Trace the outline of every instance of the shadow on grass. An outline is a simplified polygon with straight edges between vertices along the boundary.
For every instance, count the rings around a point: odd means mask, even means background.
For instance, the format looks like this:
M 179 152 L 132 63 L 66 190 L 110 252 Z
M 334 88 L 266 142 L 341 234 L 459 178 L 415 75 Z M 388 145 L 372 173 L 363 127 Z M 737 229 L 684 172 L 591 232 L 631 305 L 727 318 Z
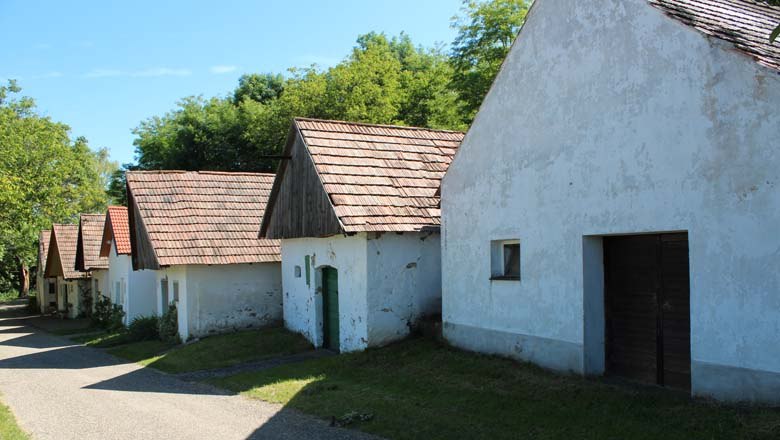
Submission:
M 261 372 L 241 374 L 211 382 L 248 396 L 282 404 L 325 419 L 340 418 L 351 427 L 395 439 L 503 438 L 592 439 L 624 438 L 639 439 L 780 439 L 780 409 L 718 405 L 710 402 L 692 400 L 687 394 L 664 389 L 554 374 L 529 365 L 503 359 L 463 352 L 425 340 L 415 339 L 380 349 L 305 362 Z

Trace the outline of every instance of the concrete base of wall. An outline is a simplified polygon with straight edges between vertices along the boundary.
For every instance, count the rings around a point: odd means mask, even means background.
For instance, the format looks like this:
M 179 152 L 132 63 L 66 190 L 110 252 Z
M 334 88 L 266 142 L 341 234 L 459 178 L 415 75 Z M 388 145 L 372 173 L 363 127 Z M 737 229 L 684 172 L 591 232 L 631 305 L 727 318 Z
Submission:
M 703 362 L 693 361 L 691 366 L 692 380 L 692 393 L 697 396 L 710 397 L 720 400 L 754 402 L 780 404 L 780 373 Z
M 582 345 L 564 341 L 476 327 L 448 322 L 443 322 L 443 336 L 448 342 L 457 347 L 467 350 L 510 357 L 519 360 L 531 362 L 546 368 L 565 372 L 582 373 L 582 357 L 583 349 Z

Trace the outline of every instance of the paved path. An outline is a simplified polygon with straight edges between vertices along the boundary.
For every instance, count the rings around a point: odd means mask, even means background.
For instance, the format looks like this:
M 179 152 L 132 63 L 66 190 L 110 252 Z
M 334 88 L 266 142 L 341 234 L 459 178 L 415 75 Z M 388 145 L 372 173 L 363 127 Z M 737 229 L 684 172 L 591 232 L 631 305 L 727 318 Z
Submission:
M 22 428 L 32 434 L 34 439 L 80 440 L 137 439 L 368 439 L 373 437 L 354 431 L 328 427 L 328 423 L 276 405 L 234 395 L 206 385 L 181 381 L 175 377 L 133 364 L 125 363 L 101 351 L 77 345 L 66 339 L 48 334 L 25 324 L 24 317 L 11 317 L 9 306 L 0 306 L 0 393 L 4 402 L 10 406 Z

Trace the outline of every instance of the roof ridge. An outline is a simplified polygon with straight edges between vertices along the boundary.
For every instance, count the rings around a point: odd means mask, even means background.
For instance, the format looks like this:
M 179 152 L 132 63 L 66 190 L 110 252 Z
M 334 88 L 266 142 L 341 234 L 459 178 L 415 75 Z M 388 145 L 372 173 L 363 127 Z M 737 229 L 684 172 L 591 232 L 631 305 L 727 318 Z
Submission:
M 200 170 L 186 171 L 188 170 L 134 170 L 127 173 L 136 174 L 197 174 L 220 175 L 241 175 L 264 176 L 274 176 L 276 173 L 264 172 L 234 171 L 222 171 Z
M 427 131 L 461 134 L 465 134 L 465 132 L 455 130 L 439 129 L 422 127 L 406 126 L 390 124 L 382 124 L 359 122 L 355 122 L 339 120 L 334 120 L 303 117 L 295 117 L 293 121 L 302 121 L 326 123 L 354 125 L 372 127 L 392 128 L 404 130 Z

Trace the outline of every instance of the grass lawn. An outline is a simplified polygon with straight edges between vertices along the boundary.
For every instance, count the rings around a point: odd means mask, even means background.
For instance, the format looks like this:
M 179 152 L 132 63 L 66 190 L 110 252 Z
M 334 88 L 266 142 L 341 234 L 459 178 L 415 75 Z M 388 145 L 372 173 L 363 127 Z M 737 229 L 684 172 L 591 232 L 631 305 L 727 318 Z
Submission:
M 1 403 L 0 404 L 0 439 L 5 440 L 24 440 L 29 439 L 29 436 L 19 428 L 13 415 L 8 407 Z
M 619 384 L 554 374 L 529 365 L 503 359 L 463 352 L 423 339 L 414 339 L 388 347 L 287 365 L 268 370 L 212 380 L 211 383 L 257 398 L 286 405 L 320 417 L 351 419 L 355 428 L 395 439 L 503 438 L 508 439 L 775 439 L 780 438 L 780 409 L 727 407 L 708 402 L 693 402 L 686 393 L 627 384 Z
M 312 350 L 311 344 L 302 337 L 283 328 L 266 329 L 247 331 L 211 336 L 190 344 L 177 347 L 153 359 L 141 360 L 146 365 L 170 373 L 179 373 L 226 367 L 250 361 L 276 357 Z
M 98 348 L 109 348 L 108 352 L 113 355 L 170 373 L 179 373 L 227 367 L 241 363 L 293 354 L 311 350 L 311 344 L 302 337 L 283 328 L 269 328 L 211 336 L 186 345 L 174 346 L 158 341 L 129 342 L 129 335 L 125 332 L 106 333 L 73 338 L 74 341 Z
M 74 341 L 95 348 L 108 348 L 129 343 L 130 339 L 129 333 L 125 330 L 117 330 L 119 331 L 105 332 L 105 331 L 93 334 L 84 335 L 71 338 Z

